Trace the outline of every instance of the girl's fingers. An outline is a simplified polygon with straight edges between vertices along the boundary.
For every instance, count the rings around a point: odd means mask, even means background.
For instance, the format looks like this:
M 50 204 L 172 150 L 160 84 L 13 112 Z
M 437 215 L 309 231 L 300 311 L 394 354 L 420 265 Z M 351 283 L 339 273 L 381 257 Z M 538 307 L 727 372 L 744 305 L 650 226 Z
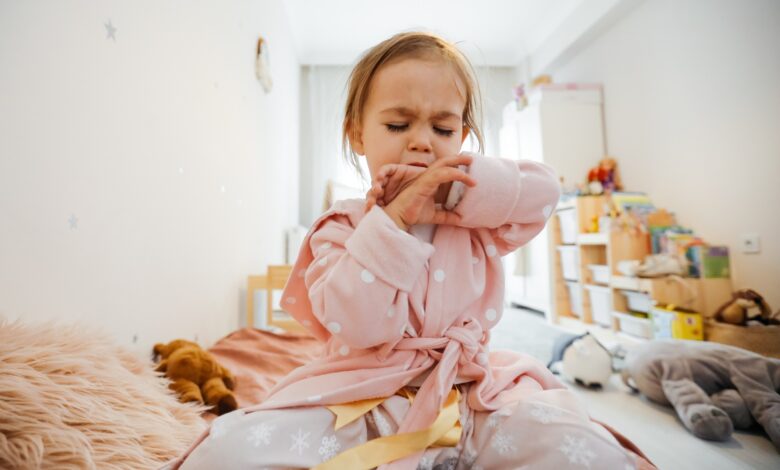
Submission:
M 381 199 L 383 197 L 384 193 L 384 187 L 378 183 L 375 183 L 373 187 L 371 189 L 369 193 L 370 194 L 377 200 Z
M 440 225 L 457 225 L 461 218 L 457 213 L 449 211 L 444 210 L 436 209 L 433 215 L 432 223 Z
M 446 167 L 457 167 L 461 165 L 470 165 L 473 161 L 473 157 L 469 155 L 464 154 L 460 154 L 455 156 L 442 158 L 433 163 L 429 168 Z
M 398 171 L 399 164 L 387 164 L 380 168 L 377 177 L 386 182 L 388 178 Z
M 460 181 L 470 187 L 476 186 L 477 182 L 473 178 L 463 171 L 452 167 L 446 166 L 448 167 L 443 167 L 434 169 L 429 174 L 429 184 L 437 186 L 441 184 L 456 181 Z
M 366 207 L 365 211 L 367 212 L 375 205 L 380 201 L 384 194 L 384 190 L 382 186 L 376 181 L 366 195 Z

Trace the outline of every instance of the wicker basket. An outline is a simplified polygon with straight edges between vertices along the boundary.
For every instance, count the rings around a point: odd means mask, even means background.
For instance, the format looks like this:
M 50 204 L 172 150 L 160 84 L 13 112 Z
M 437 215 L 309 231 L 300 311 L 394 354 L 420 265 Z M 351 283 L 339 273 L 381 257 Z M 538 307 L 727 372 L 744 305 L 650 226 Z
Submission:
M 712 320 L 705 321 L 705 340 L 734 346 L 749 350 L 769 357 L 780 358 L 780 326 L 762 326 L 748 327 L 733 325 Z

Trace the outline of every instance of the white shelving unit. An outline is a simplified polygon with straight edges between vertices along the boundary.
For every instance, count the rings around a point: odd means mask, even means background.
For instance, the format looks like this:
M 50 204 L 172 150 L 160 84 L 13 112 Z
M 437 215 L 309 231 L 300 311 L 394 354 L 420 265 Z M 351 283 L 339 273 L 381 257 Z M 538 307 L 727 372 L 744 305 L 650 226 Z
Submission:
M 524 159 L 546 163 L 555 169 L 565 184 L 582 181 L 588 170 L 605 155 L 602 113 L 602 94 L 600 85 L 577 85 L 573 87 L 550 85 L 537 88 L 530 92 L 527 106 L 518 112 L 514 101 L 505 107 L 500 137 L 501 156 L 505 158 Z M 546 229 L 525 247 L 505 258 L 507 302 L 541 311 L 549 318 L 553 304 L 552 235 L 550 229 Z

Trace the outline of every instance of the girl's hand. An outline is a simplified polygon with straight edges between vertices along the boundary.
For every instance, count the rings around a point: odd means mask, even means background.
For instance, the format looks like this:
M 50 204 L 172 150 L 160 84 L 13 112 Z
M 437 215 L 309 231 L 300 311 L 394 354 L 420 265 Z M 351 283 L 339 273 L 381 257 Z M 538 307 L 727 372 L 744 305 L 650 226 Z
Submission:
M 441 185 L 448 185 L 455 181 L 460 181 L 470 187 L 476 186 L 476 181 L 463 171 L 457 168 L 460 165 L 470 165 L 473 157 L 466 155 L 451 156 L 438 160 L 407 184 L 402 186 L 399 193 L 383 208 L 389 217 L 403 230 L 408 230 L 409 226 L 416 224 L 432 223 L 437 224 L 456 224 L 460 218 L 456 213 L 444 210 L 434 201 L 434 197 L 440 190 Z M 385 197 L 383 192 L 380 197 Z
M 404 189 L 413 182 L 413 180 L 425 172 L 426 168 L 417 166 L 402 164 L 387 164 L 382 167 L 372 182 L 372 186 L 366 196 L 366 206 L 365 211 L 367 212 L 375 205 L 382 207 L 387 205 Z

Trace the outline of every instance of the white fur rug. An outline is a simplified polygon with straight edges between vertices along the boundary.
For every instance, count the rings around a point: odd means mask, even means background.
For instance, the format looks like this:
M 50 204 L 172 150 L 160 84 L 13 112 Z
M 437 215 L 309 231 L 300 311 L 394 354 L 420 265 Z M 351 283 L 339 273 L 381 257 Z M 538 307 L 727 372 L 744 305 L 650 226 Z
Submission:
M 179 403 L 167 388 L 167 382 L 154 372 L 150 360 L 144 360 L 114 344 L 98 331 L 79 325 L 25 325 L 21 322 L 8 323 L 0 319 L 0 469 L 50 468 L 65 469 L 141 469 L 156 468 L 185 450 L 205 426 L 199 408 Z

